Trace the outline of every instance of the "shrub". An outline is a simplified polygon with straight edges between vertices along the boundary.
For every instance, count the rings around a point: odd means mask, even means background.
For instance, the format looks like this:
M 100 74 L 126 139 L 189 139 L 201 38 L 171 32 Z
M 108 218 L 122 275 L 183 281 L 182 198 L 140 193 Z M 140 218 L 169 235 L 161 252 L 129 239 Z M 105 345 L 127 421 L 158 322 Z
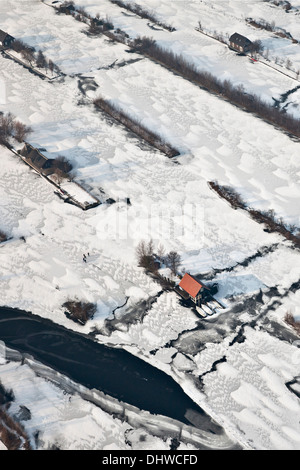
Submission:
M 228 186 L 223 186 L 214 181 L 212 181 L 208 183 L 211 188 L 217 192 L 220 196 L 228 201 L 234 209 L 240 208 L 245 209 L 247 208 L 246 204 L 242 199 L 240 195 L 232 188 Z
M 55 168 L 67 174 L 68 173 L 73 169 L 73 165 L 72 164 L 67 158 L 61 155 L 60 155 L 54 160 L 53 164 L 54 168 Z
M 5 241 L 7 240 L 7 236 L 4 232 L 0 230 L 0 243 Z
M 88 320 L 92 319 L 98 307 L 93 303 L 75 300 L 67 300 L 62 306 L 68 310 L 65 313 L 67 317 L 72 319 L 74 321 L 84 325 Z
M 13 391 L 11 389 L 9 390 L 5 389 L 0 380 L 0 406 L 3 405 L 9 404 L 11 402 L 15 399 Z
M 294 328 L 298 335 L 299 333 L 300 335 L 300 321 L 297 321 L 295 320 L 293 315 L 289 312 L 287 312 L 284 318 L 285 322 Z
M 25 432 L 25 431 L 21 424 L 13 420 L 13 418 L 4 410 L 0 408 L 0 438 L 8 450 L 21 450 L 19 449 L 30 450 L 31 447 L 29 439 Z
M 143 239 L 138 245 L 136 248 L 136 254 L 138 261 L 138 266 L 142 267 L 151 272 L 155 271 L 155 261 L 153 252 L 154 248 L 152 239 L 147 244 Z

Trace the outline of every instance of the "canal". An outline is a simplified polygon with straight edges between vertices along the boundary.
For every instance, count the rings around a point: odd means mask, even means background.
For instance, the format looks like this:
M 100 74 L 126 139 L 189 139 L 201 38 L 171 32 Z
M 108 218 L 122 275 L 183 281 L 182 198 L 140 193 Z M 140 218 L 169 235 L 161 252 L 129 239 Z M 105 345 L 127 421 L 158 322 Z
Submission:
M 180 386 L 167 374 L 122 349 L 110 348 L 93 340 L 88 337 L 63 327 L 50 321 L 23 311 L 4 307 L 0 307 L 0 338 L 8 347 L 30 355 L 36 360 L 63 374 L 78 383 L 90 389 L 94 388 L 119 400 L 154 414 L 160 414 L 177 420 L 185 424 L 191 424 L 186 416 L 198 414 L 198 428 L 214 434 L 223 434 L 223 429 L 214 422 L 192 399 L 186 395 Z

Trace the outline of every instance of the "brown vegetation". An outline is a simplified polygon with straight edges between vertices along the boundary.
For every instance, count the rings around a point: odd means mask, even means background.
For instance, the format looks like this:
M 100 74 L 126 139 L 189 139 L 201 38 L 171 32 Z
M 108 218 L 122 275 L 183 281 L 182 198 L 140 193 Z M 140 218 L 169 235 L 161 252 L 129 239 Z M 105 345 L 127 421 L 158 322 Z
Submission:
M 293 40 L 291 33 L 290 33 L 285 30 L 281 28 L 276 27 L 275 23 L 273 20 L 271 23 L 267 21 L 261 19 L 259 20 L 255 20 L 251 18 L 247 18 L 246 21 L 248 24 L 258 29 L 263 29 L 267 31 L 272 32 L 276 35 L 280 37 L 285 38 L 292 40 Z
M 72 163 L 64 156 L 60 155 L 58 157 L 54 159 L 53 163 L 53 167 L 67 174 L 70 173 L 73 168 L 73 167 Z
M 61 72 L 59 68 L 51 59 L 47 59 L 44 54 L 41 50 L 36 51 L 34 47 L 28 45 L 21 40 L 17 39 L 11 43 L 10 48 L 21 55 L 23 60 L 28 63 L 32 67 L 36 67 L 41 69 L 45 69 L 45 71 L 49 70 L 53 73 L 59 73 Z
M 240 195 L 232 188 L 228 186 L 223 186 L 215 181 L 210 181 L 208 184 L 210 188 L 214 190 L 218 195 L 229 202 L 231 206 L 235 209 L 239 208 L 247 211 L 252 219 L 265 225 L 267 231 L 272 232 L 277 232 L 293 243 L 295 247 L 300 248 L 300 229 L 292 225 L 285 224 L 283 220 L 277 218 L 273 210 L 271 209 L 267 211 L 260 211 L 247 206 Z
M 175 276 L 177 273 L 179 266 L 181 262 L 181 258 L 179 254 L 177 252 L 173 251 L 172 251 L 167 254 L 166 259 L 165 261 L 167 266 L 171 269 L 172 274 Z
M 292 9 L 292 7 L 291 3 L 287 0 L 263 0 L 269 2 L 276 6 L 278 6 L 282 8 L 287 12 Z
M 131 131 L 143 139 L 151 145 L 164 153 L 169 157 L 173 157 L 178 156 L 180 152 L 169 144 L 159 135 L 152 131 L 148 129 L 137 119 L 132 117 L 125 113 L 121 108 L 109 101 L 108 101 L 101 97 L 97 97 L 94 101 L 95 106 L 101 109 L 112 117 L 116 120 L 121 123 Z
M 8 450 L 30 450 L 31 448 L 29 439 L 22 425 L 14 420 L 9 414 L 8 411 L 10 404 L 14 399 L 14 396 L 12 392 L 5 389 L 0 382 L 0 439 Z
M 286 323 L 293 327 L 295 331 L 296 331 L 299 336 L 300 334 L 300 321 L 297 321 L 295 320 L 293 315 L 289 312 L 287 312 L 284 319 Z
M 19 142 L 23 142 L 25 138 L 28 134 L 32 132 L 31 127 L 27 126 L 16 119 L 14 115 L 10 113 L 4 114 L 0 114 L 0 144 L 11 148 L 11 146 L 9 142 L 10 138 L 15 138 Z
M 148 271 L 154 272 L 157 271 L 157 266 L 155 263 L 155 258 L 153 253 L 154 249 L 153 241 L 151 240 L 147 243 L 143 240 L 137 245 L 136 250 L 136 254 L 138 261 L 138 266 L 145 268 Z
M 220 195 L 223 199 L 227 200 L 234 209 L 239 209 L 237 208 L 245 209 L 247 208 L 246 204 L 242 199 L 240 195 L 232 188 L 228 186 L 223 186 L 218 183 L 215 181 L 211 181 L 208 183 L 211 188 L 212 189 Z
M 111 2 L 112 3 L 117 5 L 134 13 L 142 18 L 147 19 L 151 21 L 157 25 L 171 32 L 175 31 L 175 28 L 168 24 L 159 20 L 155 14 L 155 13 L 150 11 L 143 7 L 135 3 L 129 3 L 125 2 L 122 0 L 110 0 Z
M 0 231 L 0 243 L 1 243 L 7 240 L 7 236 L 6 233 L 4 233 L 1 229 Z
M 81 301 L 77 300 L 68 300 L 62 305 L 67 311 L 65 312 L 66 316 L 74 321 L 84 325 L 88 320 L 92 319 L 97 309 L 96 305 L 89 302 Z

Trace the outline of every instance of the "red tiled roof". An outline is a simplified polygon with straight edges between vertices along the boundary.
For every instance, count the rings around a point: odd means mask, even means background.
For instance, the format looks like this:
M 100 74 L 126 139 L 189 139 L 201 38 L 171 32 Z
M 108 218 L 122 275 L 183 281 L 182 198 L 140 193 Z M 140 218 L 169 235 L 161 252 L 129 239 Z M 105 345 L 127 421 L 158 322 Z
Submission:
M 200 282 L 187 273 L 186 272 L 179 284 L 180 287 L 193 297 L 195 298 L 199 291 L 203 286 Z

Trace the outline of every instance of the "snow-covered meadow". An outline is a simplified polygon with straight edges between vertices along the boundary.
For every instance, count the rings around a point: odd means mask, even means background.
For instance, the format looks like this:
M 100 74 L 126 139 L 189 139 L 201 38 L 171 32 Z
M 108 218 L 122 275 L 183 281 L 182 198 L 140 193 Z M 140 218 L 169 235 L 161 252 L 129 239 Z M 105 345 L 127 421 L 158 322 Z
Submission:
M 242 211 L 234 210 L 209 189 L 207 182 L 213 180 L 234 187 L 252 207 L 273 211 L 287 222 L 300 226 L 299 203 L 299 142 L 261 120 L 198 88 L 182 78 L 106 37 L 89 37 L 84 32 L 88 27 L 67 15 L 56 15 L 54 9 L 39 0 L 0 0 L 0 28 L 44 52 L 67 76 L 52 82 L 41 79 L 11 60 L 0 56 L 1 112 L 11 112 L 33 129 L 28 141 L 54 157 L 63 154 L 74 164 L 77 179 L 96 197 L 108 196 L 116 200 L 115 204 L 104 204 L 85 212 L 60 200 L 53 192 L 53 188 L 7 149 L 1 148 L 0 209 L 1 228 L 12 238 L 0 245 L 2 305 L 21 308 L 83 333 L 99 330 L 96 339 L 100 342 L 123 347 L 172 375 L 192 398 L 221 425 L 232 439 L 246 449 L 300 449 L 299 397 L 285 385 L 299 375 L 300 355 L 296 334 L 283 320 L 287 311 L 300 320 L 299 293 L 289 289 L 300 277 L 300 253 L 278 235 L 268 233 Z M 272 55 L 288 57 L 300 68 L 300 46 L 245 25 L 245 17 L 264 18 L 290 31 L 296 39 L 300 5 L 295 1 L 291 13 L 266 2 L 229 0 L 212 2 L 139 0 L 139 5 L 153 9 L 158 16 L 176 28 L 172 33 L 149 27 L 148 22 L 108 1 L 76 0 L 76 5 L 84 6 L 91 15 L 108 16 L 114 24 L 132 36 L 147 35 L 217 75 L 243 85 L 248 92 L 259 94 L 270 102 L 300 84 L 297 80 L 232 52 L 224 45 L 194 30 L 199 20 L 208 29 L 229 34 L 238 31 L 252 39 L 261 39 Z M 15 392 L 14 414 L 22 404 L 30 409 L 32 418 L 22 423 L 32 436 L 39 430 L 44 436 L 43 447 L 60 444 L 62 448 L 128 449 L 128 426 L 78 397 L 71 398 L 22 365 L 3 360 L 0 369 L 0 381 Z M 122 315 L 140 301 L 156 295 L 161 287 L 137 266 L 135 248 L 141 239 L 150 240 L 168 250 L 177 250 L 182 259 L 181 268 L 196 275 L 219 269 L 213 280 L 219 283 L 218 299 L 227 308 L 218 315 L 201 319 L 191 310 L 181 305 L 175 292 L 162 293 L 142 320 L 122 325 Z M 157 131 L 181 151 L 181 155 L 171 161 L 93 107 L 92 100 L 100 94 L 119 105 L 148 127 Z M 62 303 L 75 296 L 98 305 L 96 315 L 84 326 L 78 326 L 64 315 Z M 131 438 L 132 448 L 167 449 L 170 444 L 154 437 L 140 438 L 141 429 Z M 117 310 L 119 327 L 107 335 L 104 324 L 127 298 L 126 306 Z M 288 111 L 299 113 L 299 91 L 289 95 Z M 261 290 L 264 294 L 262 303 L 246 303 Z M 277 247 L 243 264 L 261 248 Z M 243 341 L 233 341 L 240 329 L 244 324 Z M 243 307 L 235 313 L 234 306 L 244 302 Z M 281 332 L 270 328 L 273 321 Z

